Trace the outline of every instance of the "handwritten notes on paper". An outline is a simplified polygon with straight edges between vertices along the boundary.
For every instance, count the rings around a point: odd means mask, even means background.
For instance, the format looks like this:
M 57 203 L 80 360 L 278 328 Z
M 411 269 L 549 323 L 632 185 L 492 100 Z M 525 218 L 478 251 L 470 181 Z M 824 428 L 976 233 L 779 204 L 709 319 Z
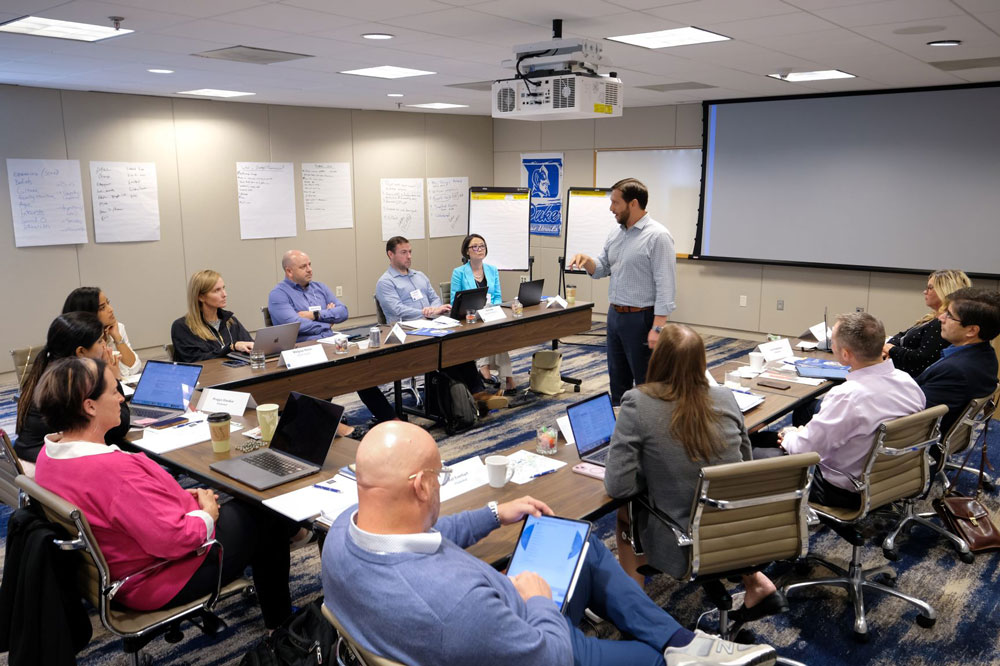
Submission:
M 427 200 L 430 237 L 462 236 L 466 235 L 468 228 L 468 177 L 450 177 L 446 178 L 427 178 Z
M 385 241 L 394 236 L 400 235 L 412 240 L 425 238 L 424 221 L 423 178 L 403 178 L 391 179 L 381 179 L 381 202 L 382 240 Z
M 353 228 L 353 213 L 350 163 L 345 162 L 337 163 L 302 163 L 301 171 L 306 230 Z
M 97 243 L 111 242 L 160 241 L 160 226 L 155 163 L 136 163 L 92 161 L 90 166 L 95 238 Z
M 294 172 L 293 163 L 237 162 L 236 167 L 241 239 L 250 239 L 287 237 L 296 236 L 296 218 L 293 176 Z
M 88 242 L 79 160 L 16 159 L 7 158 L 7 167 L 13 223 L 16 247 L 38 246 L 68 244 L 84 244 Z

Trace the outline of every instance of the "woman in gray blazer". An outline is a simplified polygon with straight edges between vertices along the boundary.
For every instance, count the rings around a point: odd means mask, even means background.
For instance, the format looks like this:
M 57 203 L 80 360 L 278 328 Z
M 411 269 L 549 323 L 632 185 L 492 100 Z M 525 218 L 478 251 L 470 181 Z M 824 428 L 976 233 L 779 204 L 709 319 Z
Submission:
M 646 383 L 624 393 L 606 467 L 605 486 L 611 497 L 624 498 L 645 493 L 654 507 L 667 514 L 683 527 L 689 523 L 693 497 L 702 467 L 751 459 L 750 443 L 742 415 L 730 390 L 723 387 L 710 387 L 707 380 L 705 348 L 701 337 L 688 326 L 668 323 L 662 330 L 649 362 Z M 638 527 L 648 563 L 673 577 L 683 577 L 688 569 L 688 553 L 677 546 L 672 531 L 659 520 L 642 520 Z M 762 572 L 743 576 L 745 589 L 744 607 L 732 614 L 733 619 L 743 622 L 788 609 L 784 597 Z M 623 521 L 628 517 L 621 511 L 619 515 L 618 554 L 626 571 L 632 573 L 639 564 L 629 544 L 621 539 Z

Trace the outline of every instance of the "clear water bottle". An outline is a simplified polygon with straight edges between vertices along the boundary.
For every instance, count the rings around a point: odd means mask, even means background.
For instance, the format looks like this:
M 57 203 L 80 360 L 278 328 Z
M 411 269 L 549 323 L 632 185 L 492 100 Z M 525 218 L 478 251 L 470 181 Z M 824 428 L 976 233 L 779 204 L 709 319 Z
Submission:
M 519 300 L 515 297 L 511 304 L 511 308 L 512 312 L 514 318 L 521 318 L 523 315 L 523 306 Z

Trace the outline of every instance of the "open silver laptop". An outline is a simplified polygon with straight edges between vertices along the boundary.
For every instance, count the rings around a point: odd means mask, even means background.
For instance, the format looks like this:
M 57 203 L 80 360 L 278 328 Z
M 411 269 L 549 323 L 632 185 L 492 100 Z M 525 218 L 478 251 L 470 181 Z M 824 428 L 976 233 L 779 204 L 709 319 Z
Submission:
M 615 416 L 609 393 L 605 392 L 569 406 L 566 411 L 579 457 L 584 461 L 603 467 L 605 466 L 611 440 L 615 427 Z
M 145 425 L 151 420 L 158 420 L 168 417 L 182 415 L 188 408 L 202 370 L 202 365 L 148 360 L 131 398 L 130 409 L 130 425 Z
M 264 328 L 257 331 L 254 343 L 253 351 L 264 353 L 266 357 L 271 358 L 278 356 L 281 352 L 293 348 L 296 343 L 300 322 L 291 323 L 278 325 Z M 249 354 L 243 352 L 233 351 L 228 354 L 229 357 L 240 360 L 249 361 Z
M 541 300 L 544 282 L 544 278 L 520 283 L 517 300 L 525 307 L 537 305 Z M 512 301 L 502 303 L 502 307 L 510 308 Z
M 212 463 L 210 468 L 258 490 L 263 490 L 316 473 L 321 469 L 335 436 L 344 411 L 342 406 L 295 392 L 291 392 L 282 412 L 269 448 L 256 450 L 248 454 Z

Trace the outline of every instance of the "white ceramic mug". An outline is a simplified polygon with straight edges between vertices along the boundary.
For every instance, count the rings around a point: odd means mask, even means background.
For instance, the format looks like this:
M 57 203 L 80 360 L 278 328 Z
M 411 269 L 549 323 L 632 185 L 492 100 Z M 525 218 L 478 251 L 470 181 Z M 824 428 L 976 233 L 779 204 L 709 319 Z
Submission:
M 765 358 L 763 353 L 759 352 L 750 352 L 749 357 L 750 369 L 755 372 L 759 372 L 763 371 L 765 364 Z
M 499 455 L 492 455 L 485 458 L 485 463 L 487 470 L 489 486 L 496 488 L 501 488 L 510 480 L 514 472 L 513 467 L 508 467 L 508 460 L 507 456 Z

